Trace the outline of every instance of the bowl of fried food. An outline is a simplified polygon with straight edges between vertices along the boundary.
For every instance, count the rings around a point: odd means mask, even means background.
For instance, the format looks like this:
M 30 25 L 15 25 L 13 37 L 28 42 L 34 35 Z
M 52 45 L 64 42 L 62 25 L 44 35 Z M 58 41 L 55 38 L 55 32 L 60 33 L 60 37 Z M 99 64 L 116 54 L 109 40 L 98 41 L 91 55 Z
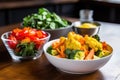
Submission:
M 57 39 L 52 40 L 46 43 L 43 48 L 44 52 L 45 55 L 50 63 L 57 69 L 64 72 L 72 74 L 86 74 L 91 73 L 101 68 L 102 67 L 109 61 L 113 54 L 112 55 L 113 50 L 111 46 L 104 41 L 103 42 L 99 40 L 94 36 L 87 36 L 89 35 L 83 36 L 74 32 L 69 32 L 67 37 L 61 37 Z

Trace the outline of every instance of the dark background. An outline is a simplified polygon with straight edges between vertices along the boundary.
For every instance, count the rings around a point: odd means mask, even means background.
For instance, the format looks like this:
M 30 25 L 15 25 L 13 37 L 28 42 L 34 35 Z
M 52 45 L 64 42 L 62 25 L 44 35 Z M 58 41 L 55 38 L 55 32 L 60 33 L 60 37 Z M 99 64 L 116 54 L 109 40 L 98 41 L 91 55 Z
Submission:
M 22 22 L 23 18 L 29 14 L 35 13 L 37 12 L 39 8 L 44 7 L 48 9 L 49 11 L 54 12 L 61 16 L 77 18 L 79 18 L 79 10 L 82 9 L 90 9 L 94 10 L 94 14 L 93 16 L 94 20 L 98 21 L 102 21 L 116 23 L 120 23 L 120 4 L 116 4 L 104 2 L 95 1 L 91 0 L 79 0 L 75 2 L 70 2 L 68 1 L 70 0 L 66 0 L 69 2 L 64 2 L 59 3 L 53 2 L 52 1 L 55 1 L 53 0 L 48 0 L 49 2 L 49 4 L 47 1 L 43 4 L 39 5 L 22 6 L 21 4 L 21 7 L 15 7 L 15 6 L 11 8 L 6 8 L 6 6 L 4 6 L 1 8 L 0 9 L 0 26 L 8 25 L 10 24 Z M 0 3 L 1 4 L 3 3 L 16 2 L 16 4 L 22 1 L 24 2 L 24 0 L 1 0 Z M 29 1 L 31 0 L 27 0 L 25 1 Z M 40 0 L 41 2 L 42 4 L 42 1 Z M 50 2 L 51 1 L 52 2 L 50 4 Z M 58 1 L 60 0 L 56 0 Z

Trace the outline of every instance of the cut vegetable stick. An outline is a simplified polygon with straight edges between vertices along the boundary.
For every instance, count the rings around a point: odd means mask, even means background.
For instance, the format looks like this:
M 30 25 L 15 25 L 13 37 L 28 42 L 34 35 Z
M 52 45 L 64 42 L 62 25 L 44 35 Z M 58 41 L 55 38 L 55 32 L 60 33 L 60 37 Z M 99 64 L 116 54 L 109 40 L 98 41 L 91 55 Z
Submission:
M 53 48 L 55 49 L 61 46 L 63 43 L 59 42 L 54 42 L 52 45 Z
M 86 57 L 89 53 L 89 51 L 88 50 L 84 48 L 85 54 Z
M 52 44 L 52 47 L 55 49 L 59 47 L 64 44 L 64 43 L 66 39 L 65 37 L 60 37 L 60 41 L 57 41 Z
M 65 48 L 65 46 L 64 46 L 59 47 L 61 48 L 61 55 L 64 59 L 65 56 L 65 52 L 64 54 Z
M 56 50 L 57 50 L 59 54 L 60 52 L 61 57 L 64 58 L 65 58 L 65 52 L 64 54 L 65 47 L 64 46 L 60 46 L 60 49 L 57 48 Z
M 91 60 L 94 56 L 94 49 L 91 49 L 89 53 L 85 58 L 85 60 Z
M 59 43 L 57 40 L 56 43 L 55 41 L 52 45 L 52 48 L 56 49 L 57 47 L 58 49 Z

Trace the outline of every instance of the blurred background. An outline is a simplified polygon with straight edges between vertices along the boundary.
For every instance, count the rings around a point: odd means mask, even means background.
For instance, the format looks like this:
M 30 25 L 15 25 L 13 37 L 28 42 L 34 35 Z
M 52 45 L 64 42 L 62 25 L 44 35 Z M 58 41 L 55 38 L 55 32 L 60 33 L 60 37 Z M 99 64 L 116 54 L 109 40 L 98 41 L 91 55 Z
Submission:
M 94 14 L 93 16 L 94 20 L 99 21 L 109 22 L 114 23 L 120 23 L 120 0 L 0 0 L 0 26 L 3 26 L 16 23 L 22 22 L 23 18 L 28 15 L 34 13 L 36 13 L 37 12 L 39 8 L 43 7 L 48 9 L 49 11 L 54 12 L 61 16 L 68 17 L 79 18 L 79 10 L 84 9 L 90 9 L 94 10 Z

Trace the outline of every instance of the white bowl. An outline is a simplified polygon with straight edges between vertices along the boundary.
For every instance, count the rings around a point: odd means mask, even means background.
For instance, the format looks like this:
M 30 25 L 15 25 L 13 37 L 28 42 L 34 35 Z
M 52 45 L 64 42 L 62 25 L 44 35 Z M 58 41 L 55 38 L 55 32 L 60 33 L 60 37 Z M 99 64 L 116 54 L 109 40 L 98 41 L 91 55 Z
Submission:
M 26 56 L 22 57 L 24 56 L 19 56 L 15 55 L 15 54 L 14 50 L 10 48 L 7 42 L 11 40 L 8 39 L 8 35 L 12 33 L 9 31 L 10 32 L 6 32 L 2 34 L 1 38 L 4 44 L 10 55 L 14 62 L 15 61 L 28 60 L 33 60 L 39 58 L 42 54 L 43 52 L 43 45 L 49 40 L 50 36 L 51 35 L 47 32 L 45 32 L 49 35 L 47 37 L 43 38 L 39 39 L 41 40 L 44 40 L 44 43 L 40 45 L 42 46 L 42 47 L 40 47 L 35 56 Z
M 99 59 L 93 60 L 75 60 L 63 58 L 59 58 L 51 55 L 52 54 L 47 53 L 47 51 L 46 51 L 49 46 L 51 46 L 51 44 L 55 41 L 60 39 L 56 39 L 51 41 L 50 41 L 46 43 L 43 47 L 44 53 L 50 63 L 54 66 L 60 70 L 64 72 L 75 74 L 85 74 L 93 72 L 97 70 L 103 66 L 108 62 L 112 55 L 112 53 L 109 55 L 105 57 Z M 112 47 L 109 46 L 109 47 L 112 51 Z

